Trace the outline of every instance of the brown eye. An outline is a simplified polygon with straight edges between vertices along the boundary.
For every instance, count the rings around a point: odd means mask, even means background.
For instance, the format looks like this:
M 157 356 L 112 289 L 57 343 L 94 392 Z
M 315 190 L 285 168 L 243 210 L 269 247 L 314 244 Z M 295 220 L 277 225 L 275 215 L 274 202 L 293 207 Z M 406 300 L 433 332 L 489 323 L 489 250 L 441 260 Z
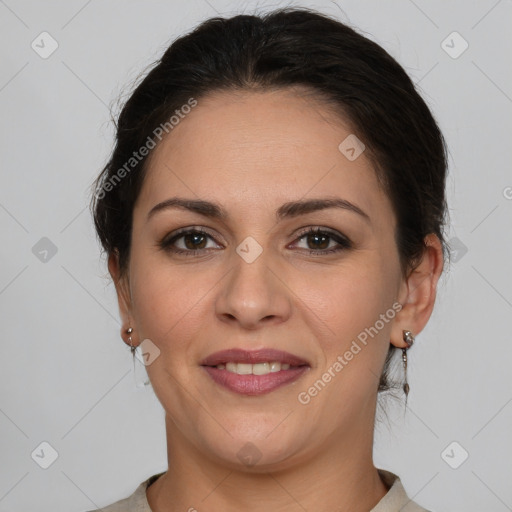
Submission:
M 316 254 L 318 255 L 332 253 L 348 249 L 352 247 L 352 244 L 349 239 L 338 233 L 323 229 L 316 228 L 303 231 L 298 239 L 299 240 L 306 239 L 307 249 L 312 254 Z M 334 245 L 330 244 L 334 241 Z
M 187 249 L 194 250 L 199 249 L 203 249 L 205 245 L 206 236 L 200 233 L 190 233 L 182 236 L 185 245 Z
M 308 243 L 312 243 L 315 247 L 312 248 L 314 249 L 324 249 L 328 248 L 330 236 L 325 234 L 311 233 L 307 235 L 306 235 Z
M 212 248 L 207 247 L 208 239 L 213 240 L 213 237 L 208 233 L 200 229 L 185 229 L 177 232 L 170 237 L 167 237 L 162 240 L 159 245 L 163 250 L 179 254 L 190 255 L 194 255 L 201 251 L 205 251 Z

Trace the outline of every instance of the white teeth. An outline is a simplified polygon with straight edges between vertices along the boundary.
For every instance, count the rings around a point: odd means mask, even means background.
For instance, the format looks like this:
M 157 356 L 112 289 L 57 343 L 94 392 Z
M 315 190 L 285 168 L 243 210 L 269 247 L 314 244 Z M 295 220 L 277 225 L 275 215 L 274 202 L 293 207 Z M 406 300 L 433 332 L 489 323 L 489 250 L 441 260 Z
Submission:
M 253 368 L 252 364 L 240 363 L 238 363 L 237 366 L 236 372 L 239 374 L 244 375 L 248 375 L 252 373 Z
M 252 365 L 252 373 L 255 375 L 264 375 L 270 373 L 270 364 L 266 362 L 264 363 L 260 363 Z
M 237 371 L 237 364 L 233 362 L 228 362 L 226 365 L 226 370 L 232 372 L 236 373 Z
M 280 362 L 273 361 L 275 362 L 265 362 L 254 364 L 242 363 L 228 362 L 225 364 L 220 364 L 216 366 L 217 369 L 226 370 L 230 372 L 239 374 L 240 375 L 264 375 L 271 373 L 278 372 L 282 370 L 287 370 L 290 368 L 290 364 L 286 363 L 281 364 Z
M 270 364 L 270 372 L 277 372 L 281 370 L 281 364 L 278 362 L 273 362 L 271 363 Z

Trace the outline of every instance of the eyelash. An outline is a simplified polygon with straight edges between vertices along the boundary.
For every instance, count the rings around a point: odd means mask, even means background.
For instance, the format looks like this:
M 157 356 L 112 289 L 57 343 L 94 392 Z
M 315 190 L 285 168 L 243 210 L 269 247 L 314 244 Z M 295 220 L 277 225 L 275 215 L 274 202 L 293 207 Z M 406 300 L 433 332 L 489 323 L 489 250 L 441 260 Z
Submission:
M 338 243 L 337 247 L 329 249 L 317 250 L 305 249 L 312 255 L 323 255 L 335 253 L 352 248 L 352 243 L 349 239 L 330 230 L 315 228 L 307 228 L 299 233 L 297 240 L 300 240 L 308 235 L 326 235 L 330 238 Z M 173 253 L 188 256 L 193 256 L 208 249 L 183 250 L 172 247 L 173 243 L 187 235 L 192 234 L 196 234 L 208 237 L 213 239 L 212 235 L 200 228 L 185 228 L 180 230 L 170 238 L 165 237 L 158 244 L 161 249 Z

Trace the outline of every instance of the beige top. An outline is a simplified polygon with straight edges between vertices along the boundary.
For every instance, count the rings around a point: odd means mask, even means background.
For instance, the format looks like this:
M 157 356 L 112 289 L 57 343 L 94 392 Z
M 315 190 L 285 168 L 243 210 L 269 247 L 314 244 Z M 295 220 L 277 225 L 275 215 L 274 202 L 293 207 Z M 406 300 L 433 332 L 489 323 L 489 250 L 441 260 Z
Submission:
M 378 471 L 384 481 L 390 488 L 387 493 L 370 512 L 430 512 L 409 499 L 401 482 L 399 477 L 394 473 L 379 468 Z M 132 495 L 103 508 L 87 512 L 152 512 L 146 497 L 146 490 L 157 478 L 166 472 L 163 472 L 150 477 L 139 485 Z

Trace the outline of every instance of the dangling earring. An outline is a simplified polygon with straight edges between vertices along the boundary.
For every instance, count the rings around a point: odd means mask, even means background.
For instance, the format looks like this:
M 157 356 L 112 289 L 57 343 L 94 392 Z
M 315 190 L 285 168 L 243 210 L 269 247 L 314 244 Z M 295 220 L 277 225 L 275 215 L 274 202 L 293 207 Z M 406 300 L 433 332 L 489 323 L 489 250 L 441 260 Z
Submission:
M 406 396 L 406 404 L 407 402 L 408 394 L 410 389 L 409 385 L 407 381 L 407 350 L 414 344 L 415 338 L 411 331 L 403 330 L 403 339 L 407 346 L 407 347 L 402 348 L 402 358 L 404 370 L 405 377 L 405 381 L 403 386 L 403 390 Z
M 136 357 L 133 357 L 134 369 L 134 380 L 136 388 L 142 389 L 150 385 L 150 382 L 146 371 L 141 369 L 137 370 L 137 367 L 144 366 L 142 363 L 136 364 Z M 129 327 L 126 331 L 128 335 L 128 339 L 132 356 L 135 356 L 137 347 L 133 346 L 132 339 L 133 328 Z
M 129 334 L 128 338 L 132 355 L 135 354 L 136 349 L 137 348 L 133 346 L 132 341 L 131 333 L 133 332 L 133 328 L 129 327 L 126 332 L 127 332 L 128 336 Z

